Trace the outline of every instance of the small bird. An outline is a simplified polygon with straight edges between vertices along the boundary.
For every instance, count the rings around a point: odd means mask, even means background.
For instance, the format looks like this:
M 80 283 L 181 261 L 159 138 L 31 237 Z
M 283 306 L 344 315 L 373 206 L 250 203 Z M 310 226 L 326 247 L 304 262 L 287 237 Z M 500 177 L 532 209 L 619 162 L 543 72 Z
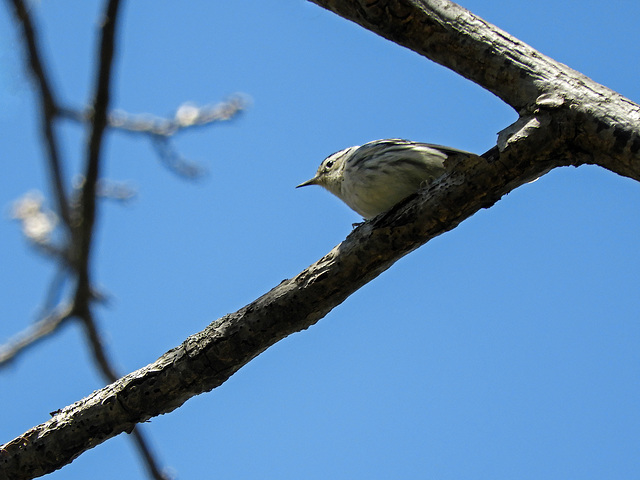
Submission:
M 330 155 L 322 162 L 313 178 L 300 184 L 296 188 L 311 185 L 320 185 L 338 197 L 357 213 L 368 219 L 388 210 L 399 202 L 417 191 L 422 185 L 430 183 L 445 172 L 444 161 L 451 156 L 475 156 L 474 154 L 451 148 L 442 146 L 399 139 L 384 139 L 370 142 L 360 146 L 353 146 Z

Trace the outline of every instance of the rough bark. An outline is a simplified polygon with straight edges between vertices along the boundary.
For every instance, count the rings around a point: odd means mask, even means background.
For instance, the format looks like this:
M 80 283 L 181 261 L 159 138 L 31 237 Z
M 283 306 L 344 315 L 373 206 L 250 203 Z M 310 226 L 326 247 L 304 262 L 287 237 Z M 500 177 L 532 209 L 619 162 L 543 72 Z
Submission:
M 217 320 L 150 365 L 132 373 L 55 414 L 52 419 L 0 447 L 0 478 L 27 479 L 58 469 L 88 449 L 156 415 L 170 412 L 193 396 L 219 386 L 247 362 L 284 337 L 313 325 L 352 293 L 391 266 L 395 261 L 438 235 L 452 229 L 480 209 L 490 207 L 506 193 L 556 167 L 594 163 L 631 178 L 640 179 L 638 126 L 639 106 L 565 66 L 550 59 L 456 5 L 444 0 L 369 2 L 353 0 L 313 1 L 468 77 L 502 98 L 520 113 L 520 119 L 500 134 L 497 147 L 480 157 L 448 163 L 446 176 L 386 213 L 358 227 L 341 244 L 296 277 L 287 280 L 241 310 Z
M 446 0 L 311 0 L 311 1 L 392 41 L 447 67 L 490 91 L 510 105 L 527 121 L 529 115 L 537 109 L 552 111 L 555 121 L 562 126 L 561 139 L 567 143 L 566 153 L 573 157 L 572 162 L 597 164 L 625 176 L 640 180 L 638 121 L 640 117 L 640 106 L 561 63 L 555 61 L 456 4 Z M 536 148 L 535 142 L 529 142 L 529 149 Z M 506 143 L 499 143 L 503 149 Z

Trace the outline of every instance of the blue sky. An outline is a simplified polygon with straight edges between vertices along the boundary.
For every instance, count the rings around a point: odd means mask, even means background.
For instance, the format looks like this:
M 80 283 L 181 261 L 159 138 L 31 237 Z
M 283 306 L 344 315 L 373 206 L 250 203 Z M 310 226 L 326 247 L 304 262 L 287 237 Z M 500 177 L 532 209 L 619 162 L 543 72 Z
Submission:
M 595 167 L 561 168 L 520 189 L 414 252 L 344 302 L 312 328 L 289 337 L 261 355 L 216 390 L 193 399 L 173 413 L 152 419 L 145 427 L 162 462 L 181 478 L 278 479 L 567 479 L 631 479 L 640 469 L 640 362 L 639 285 L 640 184 Z M 493 95 L 448 70 L 304 1 L 180 2 L 126 2 L 115 71 L 114 108 L 170 116 L 182 102 L 214 103 L 238 91 L 251 98 L 251 107 L 235 122 L 179 135 L 175 143 L 182 153 L 206 166 L 210 175 L 196 183 L 186 182 L 164 169 L 145 139 L 112 131 L 107 137 L 105 177 L 134 185 L 139 195 L 129 205 L 101 202 L 94 275 L 110 300 L 97 316 L 114 360 L 122 374 L 140 368 L 223 314 L 235 311 L 320 258 L 347 235 L 359 217 L 321 188 L 295 189 L 330 152 L 379 138 L 398 137 L 442 144 L 481 153 L 494 146 L 497 132 L 516 120 L 516 114 Z M 13 201 L 33 188 L 48 193 L 30 89 L 24 78 L 15 32 L 4 4 L 0 18 L 0 203 L 4 215 L 0 222 L 1 343 L 35 319 L 53 273 L 52 265 L 29 249 L 8 212 Z M 639 98 L 640 3 L 617 0 L 609 9 L 594 1 L 542 1 L 470 0 L 461 5 L 547 54 L 634 100 Z M 0 373 L 0 444 L 47 420 L 50 412 L 80 399 L 103 385 L 93 368 L 79 328 L 72 323 Z M 98 2 L 34 1 L 55 86 L 65 103 L 80 107 L 89 100 Z M 130 440 L 121 435 L 86 453 L 50 479 L 144 478 Z M 83 131 L 73 124 L 61 128 L 69 178 L 82 156 Z

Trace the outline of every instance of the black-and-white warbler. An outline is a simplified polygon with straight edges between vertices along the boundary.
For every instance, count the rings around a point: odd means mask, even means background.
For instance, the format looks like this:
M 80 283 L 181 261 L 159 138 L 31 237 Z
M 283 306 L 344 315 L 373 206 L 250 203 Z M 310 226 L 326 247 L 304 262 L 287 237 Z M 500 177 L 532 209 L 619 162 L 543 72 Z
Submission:
M 475 156 L 474 154 L 447 147 L 399 139 L 386 139 L 369 142 L 363 145 L 350 147 L 328 156 L 321 164 L 313 178 L 296 186 L 320 185 L 335 195 L 367 220 L 389 209 L 399 202 L 417 191 L 422 185 L 430 183 L 445 172 L 444 161 L 451 156 Z

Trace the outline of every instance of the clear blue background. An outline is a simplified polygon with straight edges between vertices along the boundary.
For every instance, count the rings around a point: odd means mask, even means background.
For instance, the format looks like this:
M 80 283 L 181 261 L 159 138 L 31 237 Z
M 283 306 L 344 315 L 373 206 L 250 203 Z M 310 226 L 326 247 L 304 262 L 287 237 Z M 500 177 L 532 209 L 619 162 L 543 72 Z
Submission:
M 639 287 L 640 184 L 596 167 L 562 168 L 516 191 L 410 255 L 340 305 L 314 327 L 285 339 L 250 363 L 219 388 L 144 426 L 163 464 L 180 478 L 271 479 L 628 479 L 640 476 L 640 302 Z M 235 122 L 179 135 L 176 143 L 183 154 L 206 165 L 211 174 L 196 184 L 181 180 L 161 166 L 146 140 L 114 131 L 107 135 L 105 177 L 134 184 L 139 195 L 129 206 L 101 203 L 94 274 L 111 301 L 97 315 L 111 355 L 122 374 L 142 367 L 225 313 L 235 311 L 320 258 L 349 233 L 358 216 L 320 188 L 296 190 L 292 187 L 311 176 L 322 159 L 333 151 L 379 138 L 398 137 L 443 144 L 481 153 L 495 145 L 496 133 L 516 120 L 516 114 L 491 94 L 455 74 L 314 5 L 300 1 L 139 1 L 125 2 L 115 69 L 114 108 L 171 116 L 181 102 L 214 103 L 238 91 L 251 96 L 251 108 Z M 8 214 L 11 202 L 33 188 L 49 193 L 32 94 L 24 75 L 19 44 L 4 1 L 0 15 L 0 204 L 5 215 L 0 223 L 0 343 L 36 319 L 54 268 L 29 248 Z M 638 2 L 467 0 L 463 6 L 547 54 L 636 101 L 640 96 L 640 6 Z M 6 442 L 102 385 L 77 325 L 71 324 L 0 373 L 0 443 Z M 99 2 L 31 1 L 41 31 L 50 70 L 63 101 L 73 106 L 86 105 L 91 87 Z M 144 478 L 143 470 L 129 439 L 124 434 L 87 452 L 50 479 Z M 84 132 L 68 122 L 61 129 L 68 176 L 76 172 L 83 152 Z

